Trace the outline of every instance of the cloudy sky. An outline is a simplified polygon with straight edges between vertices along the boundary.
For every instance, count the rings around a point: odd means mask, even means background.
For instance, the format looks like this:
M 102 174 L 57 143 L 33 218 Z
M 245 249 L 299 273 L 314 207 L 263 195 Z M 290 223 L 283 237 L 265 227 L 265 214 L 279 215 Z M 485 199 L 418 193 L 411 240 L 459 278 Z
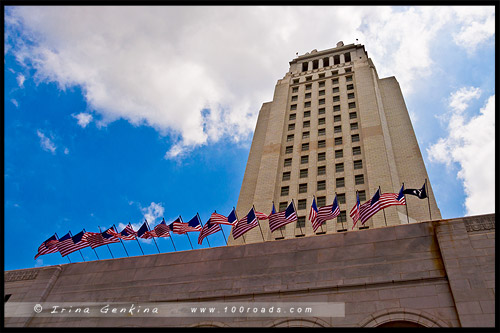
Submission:
M 262 103 L 272 100 L 275 83 L 288 72 L 288 62 L 298 54 L 335 47 L 338 41 L 363 44 L 376 67 L 380 77 L 395 76 L 400 83 L 443 219 L 494 212 L 495 111 L 494 50 L 495 7 L 358 7 L 61 7 L 5 7 L 5 51 L 4 55 L 5 123 L 4 169 L 5 191 L 5 270 L 68 263 L 57 253 L 33 259 L 39 244 L 56 232 L 60 238 L 68 232 L 93 231 L 115 224 L 119 229 L 130 222 L 137 227 L 146 219 L 154 226 L 164 218 L 168 223 L 180 215 L 186 221 L 199 212 L 204 224 L 214 210 L 227 215 L 237 201 L 258 112 Z M 174 235 L 173 240 L 143 241 L 141 245 L 145 254 L 171 251 L 192 249 L 187 236 Z M 101 259 L 126 255 L 121 243 L 95 249 Z M 91 249 L 69 255 L 71 261 L 94 260 L 97 256 Z M 127 242 L 125 246 L 131 256 L 141 254 L 138 243 Z M 220 233 L 209 237 L 212 246 L 224 245 L 224 237 Z M 195 248 L 207 247 L 206 241 L 199 247 L 194 233 L 189 240 Z

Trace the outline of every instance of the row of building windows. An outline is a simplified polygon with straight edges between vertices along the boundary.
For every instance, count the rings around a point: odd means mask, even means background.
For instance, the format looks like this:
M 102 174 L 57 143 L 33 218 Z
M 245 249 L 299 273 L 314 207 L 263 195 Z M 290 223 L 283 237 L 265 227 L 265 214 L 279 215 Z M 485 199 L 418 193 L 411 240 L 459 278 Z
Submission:
M 337 137 L 335 138 L 334 139 L 334 145 L 342 145 L 343 143 L 343 138 L 341 137 Z M 360 140 L 359 134 L 352 134 L 351 137 L 351 142 L 359 142 Z M 325 136 L 326 134 L 326 130 L 327 129 L 323 128 L 322 129 L 318 129 L 318 136 Z M 310 133 L 311 132 L 307 131 L 302 133 L 302 139 L 306 139 L 310 137 Z M 287 135 L 287 142 L 291 142 L 294 141 L 294 134 L 291 134 Z M 339 131 L 335 131 L 335 133 L 340 133 L 341 129 L 337 130 Z
M 361 147 L 359 146 L 355 146 L 357 147 L 352 147 L 352 154 L 353 156 L 362 154 L 361 153 Z M 335 158 L 343 158 L 343 149 L 337 149 L 339 150 L 335 150 Z M 292 165 L 292 158 L 285 158 L 284 161 L 284 167 L 287 167 Z M 301 165 L 302 164 L 308 163 L 308 156 L 301 156 Z M 318 141 L 318 148 L 323 148 L 326 143 L 325 140 L 321 140 L 323 141 Z
M 336 112 L 341 111 L 341 104 L 337 104 L 333 106 L 333 111 Z M 349 102 L 348 105 L 348 109 L 352 109 L 356 108 L 356 103 L 354 102 Z M 293 120 L 296 119 L 296 113 L 290 113 L 289 118 L 289 120 Z M 325 108 L 319 108 L 318 110 L 318 114 L 320 115 L 325 113 Z M 296 111 L 297 109 L 297 104 L 292 104 L 290 110 L 291 111 Z M 304 117 L 309 117 L 310 115 L 310 110 L 306 110 L 308 111 L 304 111 Z M 303 107 L 307 108 L 311 107 L 311 106 L 310 102 L 305 102 Z M 319 105 L 324 105 L 324 103 L 319 103 Z
M 310 144 L 311 143 L 307 142 L 301 144 L 301 151 L 308 151 L 310 148 Z M 326 146 L 326 140 L 319 140 L 317 144 L 317 148 L 325 148 Z M 359 142 L 359 134 L 355 134 L 351 135 L 351 141 L 354 142 Z M 285 154 L 288 154 L 293 153 L 293 146 L 286 146 L 285 149 Z M 353 126 L 351 126 L 351 129 L 353 129 Z
M 362 160 L 354 160 L 353 162 L 353 166 L 354 170 L 359 170 L 363 168 Z M 342 162 L 340 163 L 336 163 L 335 166 L 335 172 L 339 173 L 344 172 L 344 163 Z M 325 175 L 326 173 L 326 167 L 327 166 L 323 165 L 317 167 L 317 175 Z M 291 171 L 284 171 L 282 175 L 282 181 L 286 181 L 290 180 L 291 176 Z M 299 178 L 307 178 L 308 176 L 308 169 L 306 168 L 304 169 L 300 169 L 299 176 Z M 324 161 L 325 159 L 325 153 L 319 153 L 318 156 L 318 161 Z
M 333 102 L 340 102 L 340 96 L 338 95 L 332 97 Z M 349 102 L 348 104 L 348 108 L 351 109 L 356 107 L 356 106 L 355 102 Z M 308 108 L 311 107 L 311 101 L 308 101 L 304 102 L 304 108 Z M 290 110 L 293 111 L 297 110 L 297 104 L 291 104 L 290 106 Z M 318 100 L 318 105 L 324 105 L 326 101 L 324 98 Z M 355 98 L 354 93 L 350 93 L 347 95 L 349 100 Z M 340 110 L 340 105 L 338 105 L 339 109 L 337 110 Z
M 336 188 L 340 188 L 345 187 L 345 180 L 345 177 L 335 178 Z M 317 182 L 317 186 L 316 190 L 319 191 L 326 190 L 326 180 L 320 180 L 318 181 Z M 299 185 L 298 192 L 299 194 L 308 192 L 308 183 L 300 183 Z M 363 185 L 364 183 L 364 176 L 365 175 L 361 174 L 359 175 L 355 175 L 355 185 Z M 290 186 L 282 186 L 281 189 L 280 195 L 283 196 L 288 196 L 290 192 Z
M 312 70 L 319 69 L 320 67 L 320 60 L 322 60 L 322 64 L 321 68 L 338 65 L 341 64 L 341 60 L 340 55 L 334 55 L 333 58 L 333 63 L 330 62 L 330 56 L 319 59 L 316 59 L 311 61 L 312 68 L 309 68 L 309 61 L 302 62 L 302 72 L 307 72 L 308 70 Z M 344 56 L 344 62 L 347 63 L 351 62 L 351 56 L 350 52 L 348 52 L 343 54 Z
M 339 79 L 340 78 L 336 77 L 331 79 L 332 86 L 333 85 L 339 84 Z M 352 82 L 353 80 L 353 76 L 351 75 L 347 75 L 345 76 L 346 82 Z M 321 80 L 323 81 L 318 81 L 318 88 L 326 87 L 325 86 L 325 80 Z M 307 83 L 309 84 L 305 84 L 305 90 L 309 90 L 312 89 L 312 83 Z M 299 86 L 294 86 L 296 87 L 292 87 L 292 93 L 294 93 L 298 92 Z M 305 82 L 312 81 L 312 76 L 309 76 L 305 78 Z M 293 79 L 293 84 L 299 84 L 301 80 L 297 79 Z M 338 71 L 332 71 L 330 75 L 335 76 L 339 74 Z M 323 74 L 325 73 L 319 74 L 318 79 L 325 78 L 325 74 Z M 352 72 L 351 68 L 346 68 L 345 71 L 346 73 L 350 73 Z
M 304 94 L 304 99 L 309 99 L 313 96 L 311 92 L 308 92 Z M 293 102 L 298 101 L 298 95 L 292 95 L 291 97 L 291 101 Z M 338 93 L 340 92 L 339 87 L 336 87 L 332 88 L 332 93 Z M 349 90 L 353 90 L 355 85 L 351 84 L 346 86 L 348 91 Z M 324 96 L 325 94 L 325 90 L 322 90 L 318 91 L 318 96 Z M 354 93 L 348 93 L 347 95 L 348 99 L 350 99 L 354 98 Z M 338 101 L 340 97 L 338 96 L 334 96 L 334 101 Z M 311 88 L 306 88 L 307 91 Z
M 324 125 L 326 122 L 326 120 L 323 116 L 322 118 L 318 118 L 318 126 L 320 125 Z M 350 124 L 351 130 L 359 129 L 358 128 L 358 123 L 356 122 Z M 310 121 L 308 120 L 303 122 L 303 128 L 307 128 L 310 127 Z M 288 125 L 288 131 L 295 130 L 295 123 L 292 123 Z M 340 122 L 341 120 L 341 115 L 334 115 L 334 122 Z M 336 133 L 341 132 L 341 126 L 339 125 L 334 127 L 334 132 Z M 357 116 L 356 112 L 352 112 L 354 113 L 350 114 L 350 119 L 355 119 L 358 117 Z

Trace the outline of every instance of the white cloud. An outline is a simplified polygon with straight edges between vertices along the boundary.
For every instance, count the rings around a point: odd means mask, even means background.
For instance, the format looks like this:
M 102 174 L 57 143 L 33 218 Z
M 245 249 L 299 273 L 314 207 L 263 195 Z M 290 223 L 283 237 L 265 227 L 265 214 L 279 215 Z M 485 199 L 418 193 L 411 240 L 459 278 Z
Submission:
M 455 92 L 451 94 L 449 105 L 455 113 L 461 113 L 467 109 L 471 100 L 479 98 L 481 94 L 481 90 L 479 88 L 471 87 L 463 87 Z
M 358 38 L 372 57 L 381 77 L 396 75 L 405 94 L 410 93 L 415 83 L 432 71 L 431 45 L 443 27 L 456 21 L 463 25 L 455 27 L 457 42 L 465 43 L 470 30 L 483 31 L 473 24 L 490 22 L 491 10 L 478 11 L 469 19 L 459 10 L 442 7 L 292 7 L 83 7 L 38 7 L 12 7 L 7 13 L 6 24 L 24 33 L 21 39 L 7 29 L 6 38 L 15 45 L 8 48 L 20 62 L 35 68 L 34 81 L 39 82 L 56 82 L 62 90 L 76 85 L 81 87 L 89 107 L 101 117 L 95 124 L 99 128 L 122 117 L 135 125 L 148 125 L 175 140 L 164 158 L 179 158 L 195 147 L 216 142 L 222 138 L 229 138 L 235 142 L 247 139 L 254 129 L 258 112 L 262 103 L 272 100 L 274 85 L 288 70 L 288 61 L 313 49 L 321 50 L 333 47 L 341 39 L 348 45 Z M 85 127 L 91 119 L 89 114 L 81 114 L 80 126 Z
M 447 137 L 439 139 L 438 142 L 428 148 L 427 153 L 431 162 L 445 163 L 449 166 L 453 163 L 458 163 L 459 169 L 457 176 L 463 183 L 466 196 L 465 205 L 467 215 L 490 213 L 495 212 L 495 100 L 495 95 L 489 97 L 483 108 L 481 108 L 479 114 L 467 120 L 463 112 L 467 106 L 467 100 L 478 97 L 475 88 L 457 90 L 450 100 L 450 107 L 452 111 L 449 121 Z
M 12 105 L 13 103 L 15 107 L 18 108 L 19 108 L 19 104 L 17 100 L 15 99 L 11 99 Z
M 83 128 L 84 128 L 92 121 L 93 117 L 91 114 L 82 112 L 76 115 L 71 115 L 78 120 L 77 123 Z
M 141 208 L 141 211 L 145 220 L 147 220 L 150 227 L 154 226 L 156 221 L 156 219 L 163 217 L 164 209 L 164 208 L 161 203 L 150 202 L 152 203 L 149 206 L 145 208 Z
M 64 149 L 64 154 L 68 155 L 69 153 L 69 149 L 67 148 Z
M 37 267 L 42 267 L 43 265 L 43 260 L 42 258 L 38 258 L 35 263 L 34 267 L 36 268 Z
M 17 81 L 20 88 L 24 88 L 25 76 L 22 74 L 18 74 L 16 78 Z
M 452 8 L 456 11 L 457 18 L 461 25 L 460 31 L 453 35 L 453 39 L 456 44 L 462 47 L 470 54 L 474 53 L 477 47 L 489 40 L 493 40 L 495 33 L 495 8 L 492 6 L 488 7 L 474 6 L 459 6 Z
M 47 137 L 42 131 L 38 130 L 37 129 L 37 134 L 40 139 L 40 144 L 43 150 L 44 149 L 46 151 L 50 151 L 54 155 L 57 148 L 56 145 L 52 142 L 51 138 Z

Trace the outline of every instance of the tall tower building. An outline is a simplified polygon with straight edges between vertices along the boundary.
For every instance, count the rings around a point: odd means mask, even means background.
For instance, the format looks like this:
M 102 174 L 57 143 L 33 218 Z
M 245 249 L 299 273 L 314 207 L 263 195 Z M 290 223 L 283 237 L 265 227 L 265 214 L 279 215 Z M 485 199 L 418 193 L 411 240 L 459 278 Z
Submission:
M 380 187 L 382 193 L 397 193 L 404 182 L 406 188 L 420 188 L 426 179 L 429 199 L 421 199 L 410 195 L 406 196 L 407 206 L 392 206 L 376 214 L 362 226 L 359 222 L 353 229 L 381 227 L 441 218 L 399 84 L 394 77 L 379 79 L 376 70 L 363 45 L 355 44 L 345 45 L 340 41 L 336 47 L 322 51 L 314 50 L 291 60 L 289 72 L 276 83 L 273 100 L 262 105 L 255 130 L 236 210 L 240 219 L 247 214 L 253 204 L 257 210 L 269 215 L 273 201 L 277 211 L 285 210 L 289 202 L 293 199 L 299 220 L 271 233 L 267 221 L 260 222 L 260 230 L 257 226 L 244 235 L 244 243 L 250 243 L 315 235 L 308 217 L 313 198 L 315 196 L 318 207 L 331 204 L 337 194 L 341 215 L 328 221 L 317 230 L 316 234 L 351 231 L 354 224 L 349 214 L 356 201 L 356 190 L 362 203 L 371 198 Z M 229 244 L 243 244 L 243 237 L 236 239 L 229 237 Z

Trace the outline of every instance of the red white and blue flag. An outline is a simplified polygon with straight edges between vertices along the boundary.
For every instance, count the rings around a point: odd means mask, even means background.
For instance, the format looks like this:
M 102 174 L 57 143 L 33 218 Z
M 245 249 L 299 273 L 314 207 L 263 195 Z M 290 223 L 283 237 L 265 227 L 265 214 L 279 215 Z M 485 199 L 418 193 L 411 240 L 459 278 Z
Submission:
M 53 235 L 39 246 L 38 252 L 35 256 L 35 260 L 36 259 L 41 255 L 53 253 L 58 252 L 57 244 L 58 242 L 57 236 Z
M 314 232 L 325 222 L 336 217 L 340 214 L 340 210 L 337 199 L 337 196 L 335 196 L 334 202 L 330 205 L 323 206 L 318 209 L 317 210 L 317 215 L 313 222 L 312 223 Z
M 66 237 L 70 235 L 69 233 L 62 238 L 60 239 L 60 243 L 58 243 L 59 252 L 60 252 L 63 257 L 71 253 L 89 246 L 90 244 L 86 241 L 83 239 L 84 231 L 81 231 L 81 232 L 75 235 L 68 238 Z
M 166 224 L 165 220 L 163 219 L 164 220 L 154 227 L 154 230 L 151 231 L 151 234 L 155 237 L 170 237 L 170 230 L 168 226 Z
M 381 210 L 380 203 L 380 189 L 378 189 L 374 196 L 373 195 L 372 199 L 362 204 L 359 209 L 360 211 L 360 219 L 362 224 L 363 224 L 370 218 L 379 211 Z
M 154 237 L 154 235 L 149 230 L 146 220 L 137 232 L 137 237 L 145 239 L 150 239 Z
M 353 225 L 352 229 L 353 229 L 360 218 L 360 205 L 359 194 L 356 190 L 356 202 L 355 206 L 351 209 L 350 214 L 350 215 L 353 220 Z
M 222 230 L 220 224 L 213 223 L 212 224 L 211 219 L 209 219 L 204 226 L 203 226 L 198 238 L 198 244 L 202 244 L 204 238 L 221 230 Z
M 316 221 L 318 213 L 318 209 L 316 204 L 315 197 L 313 197 L 313 202 L 312 202 L 310 211 L 309 215 L 309 219 L 313 225 L 317 222 Z
M 252 208 L 246 216 L 237 222 L 237 224 L 233 227 L 232 232 L 233 238 L 236 239 L 238 238 L 248 231 L 259 225 L 258 219 L 254 209 L 252 206 Z
M 380 208 L 382 209 L 395 205 L 405 205 L 406 203 L 404 193 L 404 186 L 402 186 L 399 192 L 400 193 L 385 193 L 380 195 Z
M 137 232 L 133 230 L 132 226 L 129 224 L 119 233 L 115 232 L 114 235 L 124 240 L 135 240 L 137 235 Z M 110 231 L 111 233 L 113 232 L 111 231 Z
M 272 213 L 268 216 L 269 220 L 269 225 L 271 232 L 272 232 L 291 222 L 297 221 L 297 215 L 292 201 L 288 206 L 286 210 L 281 212 L 276 213 L 274 204 L 273 202 Z

